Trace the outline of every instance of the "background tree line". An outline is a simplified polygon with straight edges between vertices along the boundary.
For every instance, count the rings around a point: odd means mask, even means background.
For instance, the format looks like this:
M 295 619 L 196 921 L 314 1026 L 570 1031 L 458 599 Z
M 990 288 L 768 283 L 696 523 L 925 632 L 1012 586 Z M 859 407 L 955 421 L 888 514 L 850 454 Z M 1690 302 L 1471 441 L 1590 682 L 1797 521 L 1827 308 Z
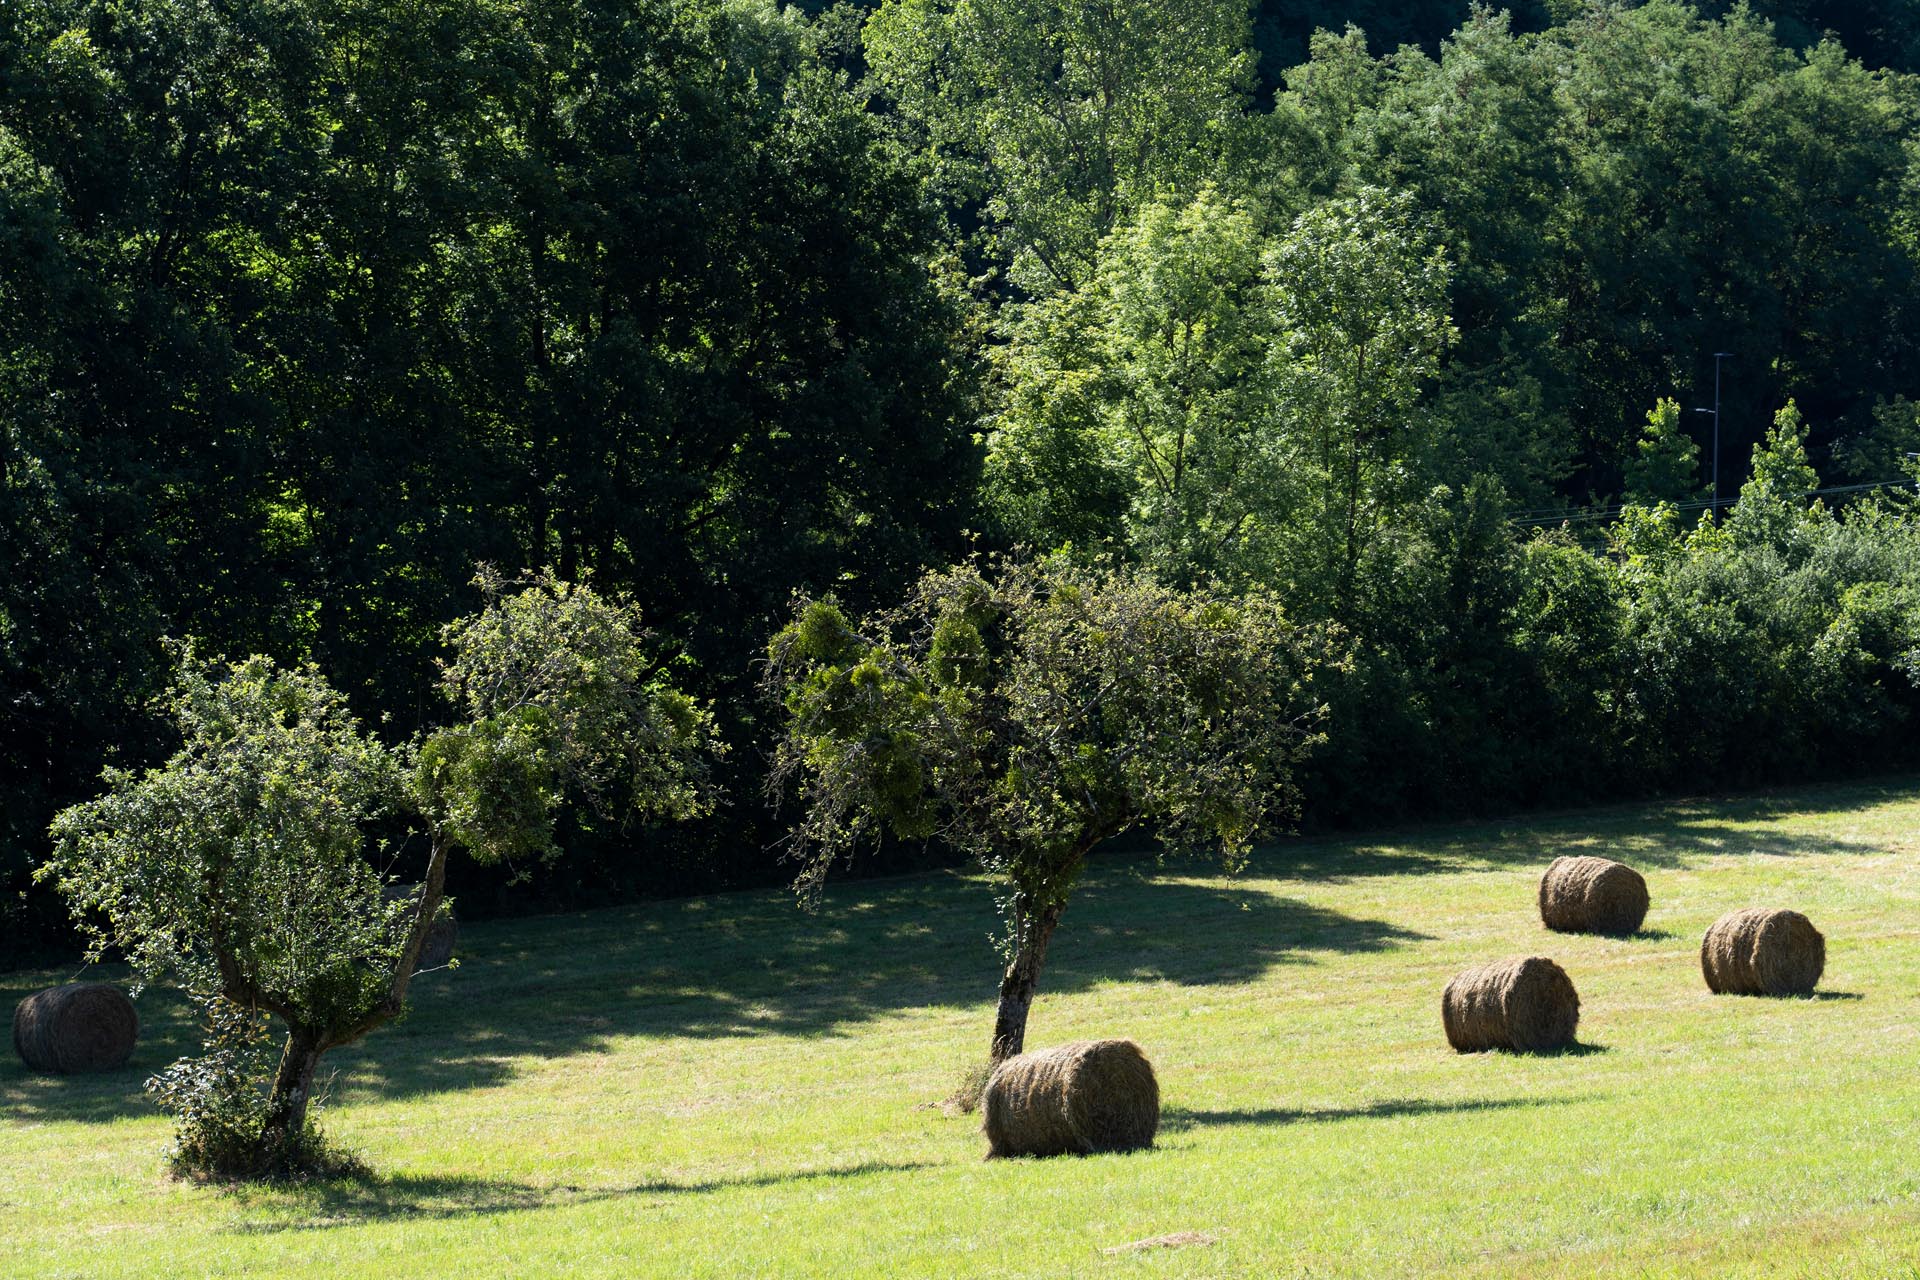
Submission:
M 164 636 L 196 635 L 206 652 L 318 662 L 368 723 L 426 727 L 440 627 L 474 608 L 472 565 L 548 566 L 637 603 L 682 683 L 716 708 L 727 806 L 672 836 L 638 837 L 567 810 L 549 905 L 785 879 L 758 794 L 770 739 L 754 670 L 797 589 L 871 609 L 976 545 L 1118 555 L 1171 580 L 1271 588 L 1295 620 L 1332 623 L 1347 647 L 1318 674 L 1328 737 L 1298 774 L 1307 822 L 1358 822 L 1911 762 L 1919 549 L 1899 498 L 1809 506 L 1814 489 L 1895 479 L 1920 436 L 1913 407 L 1917 9 L 1910 3 L 1458 5 L 901 0 L 802 11 L 742 0 L 434 0 L 397 9 L 363 0 L 33 0 L 0 11 L 0 767 L 5 951 L 42 945 L 65 926 L 28 878 L 55 810 L 92 792 L 101 767 L 166 757 Z M 1716 349 L 1729 360 L 1719 469 L 1735 513 L 1699 528 L 1702 417 Z M 511 859 L 452 886 L 475 909 L 502 900 Z

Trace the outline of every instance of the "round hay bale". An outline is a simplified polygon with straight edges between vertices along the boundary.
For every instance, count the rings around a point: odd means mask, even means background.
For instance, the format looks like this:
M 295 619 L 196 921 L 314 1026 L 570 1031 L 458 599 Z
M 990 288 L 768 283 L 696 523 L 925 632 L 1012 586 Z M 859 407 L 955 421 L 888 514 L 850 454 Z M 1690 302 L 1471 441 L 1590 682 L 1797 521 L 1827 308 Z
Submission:
M 1159 1120 L 1159 1093 L 1153 1069 L 1137 1045 L 1127 1040 L 1110 1039 L 1074 1043 L 1008 1058 L 993 1071 L 983 1094 L 984 1129 L 990 1145 L 988 1158 L 1128 1151 L 1151 1147 Z
M 120 988 L 105 982 L 67 984 L 43 990 L 21 1000 L 14 1011 L 13 1036 L 15 1050 L 28 1067 L 41 1073 L 68 1074 L 113 1071 L 128 1062 L 138 1041 L 139 1019 L 133 1003 Z
M 1542 877 L 1539 888 L 1539 909 L 1544 926 L 1555 931 L 1625 936 L 1636 932 L 1644 921 L 1650 903 L 1645 879 L 1635 870 L 1617 861 L 1591 856 L 1563 856 L 1555 859 Z
M 1504 1049 L 1522 1052 L 1551 1052 L 1573 1046 L 1579 1013 L 1579 997 L 1569 977 L 1557 963 L 1542 956 L 1513 959 L 1466 970 L 1446 985 L 1441 1003 L 1446 1037 L 1454 1049 L 1462 1053 Z
M 1711 926 L 1702 941 L 1701 964 L 1706 983 L 1713 993 L 1780 996 L 1812 993 L 1823 971 L 1825 954 L 1823 935 L 1800 912 L 1751 908 L 1728 913 Z
M 458 924 L 451 903 L 443 898 L 440 904 L 417 962 L 415 971 L 444 967 L 452 958 L 458 937 Z M 420 885 L 389 884 L 383 888 L 383 894 L 389 901 L 416 900 L 420 892 Z

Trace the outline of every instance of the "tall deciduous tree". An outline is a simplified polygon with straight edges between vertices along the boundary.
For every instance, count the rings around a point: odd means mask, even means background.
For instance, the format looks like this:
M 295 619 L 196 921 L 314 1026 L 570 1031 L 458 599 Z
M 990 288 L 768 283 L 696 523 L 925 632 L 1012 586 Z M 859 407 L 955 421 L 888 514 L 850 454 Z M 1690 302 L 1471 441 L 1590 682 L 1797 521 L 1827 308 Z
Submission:
M 287 1173 L 320 1159 L 308 1118 L 320 1059 L 398 1017 L 443 894 L 449 855 L 461 847 L 482 862 L 553 853 L 552 817 L 571 794 L 611 812 L 687 817 L 709 803 L 702 783 L 711 742 L 707 714 L 656 673 L 642 649 L 635 611 L 547 576 L 508 593 L 498 577 L 482 574 L 487 607 L 447 628 L 446 688 L 461 713 L 454 724 L 395 749 L 368 733 L 315 668 L 285 668 L 262 656 L 225 664 L 183 653 L 170 703 L 184 745 L 165 765 L 139 773 L 109 769 L 105 795 L 63 811 L 53 824 L 54 852 L 39 873 L 66 894 L 95 952 L 118 945 L 145 981 L 171 979 L 210 1007 L 216 1036 L 229 1021 L 226 1008 L 277 1016 L 287 1032 L 277 1068 L 251 1105 L 216 1116 L 237 1133 L 182 1133 L 181 1154 L 220 1151 L 227 1167 L 195 1171 L 251 1176 Z M 373 824 L 396 817 L 424 827 L 431 848 L 420 892 L 398 901 L 385 897 Z M 183 1131 L 202 1112 L 183 1109 Z
M 1423 448 L 1431 433 L 1419 403 L 1455 333 L 1446 309 L 1450 267 L 1444 248 L 1408 199 L 1364 188 L 1356 195 L 1327 202 L 1301 216 L 1269 258 L 1268 271 L 1273 280 L 1283 416 L 1301 440 L 1321 494 L 1315 538 L 1305 550 L 1320 565 L 1321 582 L 1297 584 L 1343 611 L 1350 609 L 1359 559 L 1374 532 L 1417 492 Z
M 1103 242 L 1094 275 L 1085 285 L 1008 309 L 1010 341 L 997 352 L 1004 402 L 989 439 L 988 490 L 1016 538 L 1049 548 L 1072 542 L 1084 547 L 1116 535 L 1139 558 L 1175 581 L 1213 572 L 1244 579 L 1271 567 L 1261 559 L 1293 493 L 1285 437 L 1276 429 L 1269 364 L 1273 335 L 1254 217 L 1245 206 L 1206 188 L 1190 201 L 1153 201 Z
M 1660 502 L 1679 502 L 1699 496 L 1699 446 L 1685 433 L 1681 408 L 1672 398 L 1662 398 L 1649 413 L 1643 435 L 1625 469 L 1625 493 L 1629 501 L 1650 505 Z
M 1302 214 L 1277 242 L 1264 242 L 1247 207 L 1206 188 L 1189 202 L 1153 202 L 1102 242 L 1098 267 L 1087 283 L 1011 309 L 1010 341 L 997 358 L 1003 400 L 989 439 L 988 490 L 1016 534 L 1050 548 L 1108 537 L 1173 581 L 1208 573 L 1287 589 L 1290 597 L 1330 611 L 1350 602 L 1358 559 L 1378 528 L 1421 491 L 1433 429 L 1423 401 L 1453 332 L 1445 308 L 1449 268 L 1443 248 L 1407 201 L 1370 188 Z
M 1139 0 L 886 0 L 866 25 L 866 49 L 878 81 L 920 129 L 962 193 L 983 205 L 1017 281 L 1034 292 L 1085 280 L 1093 268 L 1098 240 L 1164 186 L 1191 188 L 1209 175 L 1231 139 L 1249 83 L 1248 8 L 1231 0 L 1198 0 L 1172 7 Z
M 1292 773 L 1313 740 L 1314 707 L 1304 685 L 1309 643 L 1265 596 L 1231 597 L 1170 589 L 1137 572 L 1051 560 L 963 564 L 925 577 L 903 606 L 854 621 L 831 600 L 801 598 L 791 623 L 772 640 L 764 687 L 787 713 L 770 784 L 776 796 L 790 791 L 802 807 L 791 839 L 803 890 L 816 888 L 835 862 L 862 843 L 887 837 L 941 839 L 976 859 L 994 883 L 1003 914 L 1006 958 L 990 1051 L 994 1062 L 1023 1050 L 1029 1012 L 1052 937 L 1089 855 L 1103 842 L 1136 826 L 1148 826 L 1171 849 L 1211 846 L 1233 867 L 1258 835 L 1294 812 Z

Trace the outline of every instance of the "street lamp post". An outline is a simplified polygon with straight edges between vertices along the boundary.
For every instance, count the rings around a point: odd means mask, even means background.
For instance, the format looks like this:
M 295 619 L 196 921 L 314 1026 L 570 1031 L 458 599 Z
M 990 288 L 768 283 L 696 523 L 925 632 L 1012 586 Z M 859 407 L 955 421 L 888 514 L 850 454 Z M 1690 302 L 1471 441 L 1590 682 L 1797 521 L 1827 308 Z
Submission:
M 1695 413 L 1710 413 L 1713 418 L 1712 475 L 1712 510 L 1717 514 L 1720 503 L 1719 470 L 1721 395 L 1721 361 L 1733 353 L 1715 352 L 1715 395 L 1713 408 L 1695 408 Z

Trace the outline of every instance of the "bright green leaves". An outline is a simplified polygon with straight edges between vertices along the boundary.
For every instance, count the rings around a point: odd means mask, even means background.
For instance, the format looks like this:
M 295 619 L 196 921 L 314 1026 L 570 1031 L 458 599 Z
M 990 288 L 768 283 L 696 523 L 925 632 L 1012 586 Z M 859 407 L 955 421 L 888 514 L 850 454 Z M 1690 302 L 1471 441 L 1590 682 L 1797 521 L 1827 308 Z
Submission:
M 1770 545 L 1796 559 L 1808 549 L 1808 534 L 1827 514 L 1824 507 L 1813 495 L 1819 487 L 1819 477 L 1808 461 L 1806 447 L 1808 428 L 1795 402 L 1791 400 L 1776 413 L 1773 426 L 1753 452 L 1751 473 L 1727 522 L 1726 531 L 1737 543 Z
M 834 660 L 808 640 L 838 608 L 806 599 L 772 645 L 763 686 L 788 712 L 775 755 L 775 793 L 792 793 L 802 806 L 791 843 L 803 862 L 802 888 L 817 886 L 833 861 L 889 831 L 900 836 L 935 834 L 975 858 L 1028 905 L 1063 902 L 1086 854 L 1106 838 L 1145 823 L 1173 848 L 1217 847 L 1231 862 L 1258 832 L 1291 816 L 1293 768 L 1310 744 L 1317 711 L 1306 686 L 1310 646 L 1269 599 L 1176 591 L 1138 572 L 1052 560 L 966 563 L 925 577 L 904 606 L 860 620 L 861 647 Z
M 777 698 L 787 713 L 789 731 L 778 749 L 789 770 L 799 774 L 802 802 L 815 812 L 832 812 L 831 824 L 846 836 L 844 847 L 888 833 L 900 838 L 919 839 L 933 835 L 937 816 L 928 796 L 928 744 L 921 738 L 927 718 L 940 706 L 924 674 L 901 662 L 887 646 L 855 633 L 837 604 L 829 600 L 800 600 L 793 621 L 770 642 L 765 688 Z M 816 889 L 831 858 L 810 863 L 801 878 L 803 889 Z
M 1100 237 L 1164 188 L 1192 189 L 1212 174 L 1236 127 L 1249 81 L 1248 8 L 1227 0 L 1198 0 L 1172 7 L 1135 0 L 1090 4 L 1043 0 L 887 0 L 866 24 L 866 49 L 877 80 L 922 133 L 949 180 L 966 196 L 982 200 L 998 241 L 994 247 L 1018 284 L 1036 293 L 1083 282 L 1092 270 Z
M 423 752 L 419 801 L 428 812 L 448 815 L 448 832 L 486 861 L 521 852 L 550 851 L 552 814 L 567 795 L 578 796 L 616 821 L 640 814 L 684 819 L 708 811 L 713 801 L 706 761 L 724 749 L 713 732 L 711 714 L 673 686 L 648 659 L 638 609 L 546 573 L 525 575 L 516 589 L 489 569 L 476 580 L 487 602 L 481 610 L 448 626 L 444 634 L 453 656 L 442 665 L 443 686 L 468 720 L 429 739 Z
M 271 1004 L 321 1016 L 362 1005 L 385 975 L 365 968 L 363 958 L 392 954 L 395 941 L 368 849 L 368 828 L 399 807 L 403 760 L 361 729 L 338 694 L 311 668 L 284 670 L 262 656 L 223 665 L 184 652 L 171 701 L 183 746 L 165 765 L 138 773 L 111 771 L 106 795 L 64 811 L 53 824 L 54 852 L 38 873 L 65 893 L 95 950 L 116 944 L 148 980 L 168 975 L 203 993 L 238 986 L 235 998 L 272 994 Z
M 522 706 L 497 716 L 440 731 L 426 738 L 416 759 L 412 787 L 417 802 L 434 826 L 482 863 L 553 853 L 552 812 L 561 799 L 555 767 L 556 726 L 553 716 L 540 706 Z
M 64 892 L 96 955 L 109 943 L 123 949 L 143 980 L 173 979 L 208 1007 L 272 1012 L 286 1024 L 289 1042 L 265 1112 L 235 1107 L 237 1073 L 263 1070 L 263 1058 L 221 1047 L 229 1023 L 213 1018 L 209 1058 L 177 1067 L 159 1085 L 179 1116 L 182 1157 L 195 1142 L 261 1141 L 263 1159 L 282 1143 L 309 1141 L 305 1122 L 314 1066 L 326 1050 L 358 1039 L 402 1012 L 418 944 L 442 900 L 447 852 L 461 846 L 482 863 L 554 854 L 554 818 L 565 800 L 581 799 L 616 821 L 638 814 L 686 817 L 712 806 L 706 760 L 718 751 L 709 712 L 673 686 L 647 659 L 637 610 L 546 574 L 528 574 L 511 593 L 498 575 L 482 571 L 483 609 L 448 626 L 444 683 L 461 719 L 395 751 L 361 729 L 340 695 L 312 667 L 289 670 L 258 656 L 230 665 L 203 661 L 184 648 L 171 704 L 184 744 L 164 765 L 138 773 L 109 771 L 105 795 L 62 812 L 53 824 L 54 854 L 38 872 Z M 429 835 L 428 869 L 420 892 L 397 902 L 385 895 L 392 859 L 375 832 L 397 820 Z
M 1262 237 L 1251 209 L 1208 187 L 1189 200 L 1155 201 L 1105 239 L 1089 282 L 1008 311 L 1008 343 L 996 356 L 1002 399 L 989 440 L 988 493 L 1016 537 L 1043 548 L 1088 547 L 1110 538 L 1173 582 L 1206 576 L 1290 588 L 1317 606 L 1343 594 L 1360 553 L 1394 510 L 1418 494 L 1432 431 L 1421 401 L 1454 334 L 1446 311 L 1450 267 L 1432 230 L 1406 200 L 1370 188 L 1313 209 L 1278 238 Z
M 1106 239 L 1089 283 L 1007 311 L 1009 342 L 996 356 L 1004 399 L 989 439 L 989 497 L 1016 537 L 1047 550 L 1071 544 L 1090 549 L 1109 538 L 1123 541 L 1144 561 L 1177 578 L 1242 562 L 1285 488 L 1285 452 L 1272 429 L 1266 362 L 1274 338 L 1265 313 L 1259 239 L 1250 210 L 1208 188 L 1189 201 L 1155 201 Z
M 1625 492 L 1629 501 L 1645 505 L 1661 502 L 1679 503 L 1700 497 L 1699 448 L 1684 430 L 1680 405 L 1670 398 L 1662 398 L 1648 415 L 1645 429 L 1625 472 Z

